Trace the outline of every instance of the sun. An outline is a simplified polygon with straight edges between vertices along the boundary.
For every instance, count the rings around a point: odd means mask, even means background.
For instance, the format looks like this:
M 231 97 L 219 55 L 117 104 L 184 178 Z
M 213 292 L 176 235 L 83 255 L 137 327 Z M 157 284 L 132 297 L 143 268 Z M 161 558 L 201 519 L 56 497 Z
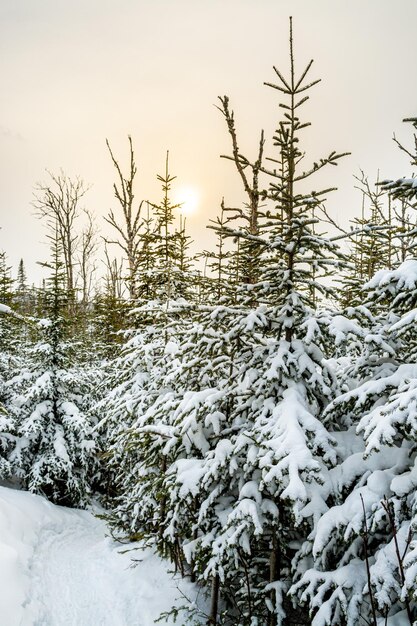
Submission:
M 175 193 L 175 203 L 181 205 L 178 210 L 184 215 L 190 215 L 194 213 L 198 210 L 200 199 L 200 195 L 197 189 L 193 187 L 189 186 L 184 186 L 178 188 Z

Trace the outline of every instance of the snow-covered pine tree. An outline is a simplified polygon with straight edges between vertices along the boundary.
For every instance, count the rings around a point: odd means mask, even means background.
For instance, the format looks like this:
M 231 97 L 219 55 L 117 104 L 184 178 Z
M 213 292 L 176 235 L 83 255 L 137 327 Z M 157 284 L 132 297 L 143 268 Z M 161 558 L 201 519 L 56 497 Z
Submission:
M 390 625 L 412 626 L 417 618 L 415 533 L 417 525 L 415 492 L 417 377 L 415 361 L 417 344 L 415 321 L 417 317 L 417 261 L 410 257 L 394 269 L 379 270 L 365 286 L 362 298 L 365 303 L 359 308 L 366 319 L 367 332 L 362 332 L 363 347 L 346 376 L 347 390 L 333 401 L 326 409 L 326 418 L 339 424 L 342 430 L 337 437 L 339 464 L 329 472 L 322 488 L 317 488 L 316 499 L 323 513 L 316 518 L 314 529 L 299 553 L 300 580 L 291 591 L 310 606 L 313 626 Z M 415 193 L 409 179 L 400 179 L 394 182 L 386 181 L 383 186 L 401 201 L 403 192 L 410 202 Z
M 11 275 L 11 268 L 7 263 L 6 253 L 0 251 L 0 303 L 7 307 L 12 307 L 15 300 L 14 281 Z M 12 354 L 17 340 L 17 332 L 15 318 L 11 315 L 0 315 L 0 350 L 2 354 Z
M 153 276 L 154 262 L 153 247 L 157 226 L 154 221 L 154 217 L 152 213 L 152 205 L 148 200 L 146 203 L 146 212 L 143 217 L 142 224 L 143 224 L 141 236 L 142 245 L 140 254 L 138 255 L 137 266 L 138 279 L 137 280 L 137 298 L 141 301 L 148 301 L 154 298 L 152 286 L 153 284 Z
M 38 493 L 42 493 L 56 503 L 83 507 L 88 501 L 90 490 L 89 481 L 95 467 L 94 446 L 90 424 L 85 413 L 85 399 L 88 395 L 71 363 L 71 344 L 68 340 L 67 320 L 65 316 L 68 297 L 65 272 L 61 260 L 59 240 L 56 236 L 52 241 L 52 258 L 50 263 L 45 264 L 51 271 L 44 297 L 44 313 L 47 317 L 37 322 L 41 338 L 29 351 L 27 366 L 9 382 L 18 394 L 14 401 L 17 414 L 17 431 L 18 439 L 10 457 L 14 473 L 19 479 L 23 487 Z
M 237 449 L 246 451 L 245 480 L 256 485 L 260 498 L 257 504 L 257 519 L 265 519 L 262 534 L 269 539 L 269 586 L 263 586 L 272 593 L 269 608 L 269 624 L 281 623 L 286 612 L 285 624 L 304 620 L 283 599 L 290 574 L 291 542 L 298 538 L 294 526 L 304 524 L 300 509 L 311 497 L 309 483 L 319 480 L 323 461 L 334 461 L 331 438 L 320 421 L 322 411 L 334 392 L 334 380 L 322 357 L 320 346 L 320 326 L 314 314 L 315 293 L 328 293 L 320 278 L 337 265 L 335 244 L 315 232 L 316 213 L 328 189 L 321 192 L 304 193 L 307 178 L 328 164 L 335 164 L 342 155 L 333 153 L 306 169 L 299 165 L 304 157 L 299 144 L 299 132 L 308 125 L 298 118 L 299 108 L 309 98 L 304 93 L 317 83 L 305 81 L 312 63 L 296 79 L 291 26 L 290 37 L 290 74 L 287 79 L 275 68 L 280 83 L 269 85 L 288 96 L 288 103 L 284 103 L 284 118 L 279 124 L 274 139 L 279 155 L 272 160 L 279 166 L 272 170 L 262 169 L 272 180 L 267 196 L 274 206 L 265 213 L 264 234 L 258 243 L 263 246 L 262 265 L 260 269 L 261 282 L 258 299 L 270 305 L 264 314 L 266 321 L 266 335 L 253 352 L 251 361 L 245 363 L 240 374 L 243 388 L 247 389 L 245 401 L 237 405 L 250 417 L 251 427 L 237 444 Z M 239 514 L 228 532 L 235 530 L 238 522 L 252 538 L 261 533 L 255 517 L 245 514 L 243 527 Z M 261 510 L 264 503 L 267 512 Z
M 371 186 L 370 182 L 362 171 L 361 176 L 357 177 L 358 187 L 362 195 L 361 217 L 352 220 L 351 225 L 352 234 L 349 238 L 349 252 L 347 256 L 348 263 L 343 273 L 343 279 L 340 292 L 340 300 L 343 307 L 359 304 L 361 301 L 363 285 L 373 276 L 378 269 L 391 268 L 395 260 L 393 243 L 394 232 L 392 204 L 389 198 L 385 208 L 385 199 L 388 197 L 377 183 L 375 187 Z
M 304 92 L 318 82 L 306 83 L 306 77 L 312 63 L 296 79 L 291 26 L 290 37 L 290 76 L 288 80 L 276 69 L 281 84 L 273 86 L 288 96 L 284 119 L 279 125 L 275 138 L 278 149 L 277 170 L 261 170 L 273 180 L 266 194 L 270 206 L 263 214 L 262 226 L 256 235 L 245 228 L 222 227 L 223 233 L 258 246 L 259 265 L 249 298 L 243 298 L 239 307 L 221 306 L 208 311 L 200 329 L 194 327 L 177 354 L 179 365 L 174 375 L 179 384 L 171 395 L 152 408 L 164 428 L 159 446 L 168 463 L 165 482 L 169 505 L 165 512 L 170 523 L 164 534 L 172 544 L 178 540 L 196 574 L 213 582 L 213 611 L 209 623 L 218 623 L 217 608 L 219 591 L 226 604 L 226 614 L 219 620 L 238 620 L 239 624 L 305 624 L 306 616 L 292 606 L 287 597 L 291 575 L 291 560 L 296 546 L 305 536 L 309 522 L 301 512 L 314 495 L 313 484 L 321 481 L 327 464 L 335 462 L 333 439 L 321 421 L 325 406 L 334 397 L 336 382 L 320 348 L 329 323 L 314 311 L 316 293 L 329 294 L 329 289 L 319 279 L 338 266 L 337 249 L 333 242 L 317 232 L 317 213 L 326 191 L 305 194 L 301 189 L 308 177 L 328 164 L 335 164 L 342 155 L 333 153 L 304 171 L 298 167 L 304 155 L 299 147 L 299 133 L 306 125 L 298 119 L 298 109 L 307 99 Z
M 239 152 L 233 114 L 226 97 L 220 99 L 232 142 L 233 157 L 248 197 L 248 206 L 241 210 L 227 208 L 222 200 L 220 217 L 209 226 L 216 231 L 218 240 L 216 253 L 205 253 L 212 276 L 205 282 L 207 300 L 201 301 L 195 321 L 183 334 L 176 356 L 176 370 L 167 374 L 173 392 L 155 408 L 156 423 L 163 424 L 171 439 L 159 443 L 164 450 L 169 469 L 166 473 L 165 490 L 168 495 L 168 506 L 166 506 L 165 537 L 172 553 L 176 551 L 177 562 L 182 569 L 183 548 L 186 547 L 192 576 L 211 577 L 213 589 L 210 623 L 216 622 L 219 588 L 219 573 L 207 569 L 208 549 L 216 534 L 221 532 L 221 523 L 230 508 L 230 502 L 238 497 L 236 478 L 231 476 L 223 482 L 217 475 L 220 460 L 224 455 L 218 453 L 223 444 L 227 447 L 243 426 L 240 422 L 233 424 L 233 405 L 236 401 L 234 378 L 238 370 L 239 358 L 251 351 L 246 349 L 257 327 L 249 307 L 243 305 L 244 299 L 252 301 L 252 294 L 243 296 L 242 285 L 253 286 L 256 280 L 259 251 L 250 239 L 248 243 L 244 240 L 241 254 L 241 241 L 238 237 L 235 249 L 226 240 L 224 226 L 240 218 L 250 236 L 256 236 L 259 200 L 258 179 L 264 142 L 262 134 L 258 158 L 253 165 L 243 159 Z M 229 593 L 225 594 L 231 602 L 222 610 L 235 615 L 241 609 L 235 601 L 235 593 L 242 595 L 239 585 L 241 570 L 236 575 L 236 567 L 225 573 Z M 252 181 L 248 179 L 245 170 L 249 164 L 252 171 Z M 199 478 L 208 473 L 206 484 L 198 485 Z
M 108 249 L 106 245 L 105 250 L 105 273 L 99 290 L 95 293 L 92 304 L 93 314 L 92 318 L 93 333 L 97 349 L 101 356 L 106 359 L 112 359 L 115 355 L 115 350 L 118 351 L 123 343 L 123 331 L 125 331 L 128 325 L 128 313 L 130 304 L 124 293 L 123 268 L 123 261 L 115 258 L 110 258 Z
M 204 259 L 204 270 L 199 282 L 199 303 L 203 305 L 215 305 L 221 303 L 234 306 L 241 297 L 240 290 L 242 268 L 239 239 L 233 239 L 225 234 L 224 227 L 236 219 L 236 210 L 227 208 L 223 197 L 220 207 L 220 213 L 214 220 L 210 220 L 207 227 L 215 232 L 216 236 L 215 248 L 211 250 L 206 250 L 198 256 Z
M 414 557 L 410 545 L 415 526 L 415 505 L 413 476 L 415 459 L 415 390 L 416 386 L 415 355 L 416 338 L 414 329 L 417 301 L 417 262 L 409 259 L 394 270 L 380 270 L 367 285 L 369 302 L 375 306 L 378 313 L 372 332 L 367 335 L 364 349 L 351 374 L 351 389 L 337 398 L 327 409 L 328 417 L 345 427 L 338 438 L 339 466 L 329 471 L 324 487 L 317 490 L 317 500 L 322 500 L 323 515 L 317 519 L 314 531 L 302 551 L 303 556 L 313 555 L 314 567 L 307 570 L 293 590 L 305 601 L 309 601 L 314 617 L 313 626 L 388 623 L 412 624 L 417 615 L 412 596 L 415 588 Z M 388 313 L 380 313 L 381 302 Z
M 10 477 L 11 470 L 8 458 L 15 441 L 16 431 L 16 416 L 13 404 L 14 391 L 7 383 L 22 366 L 22 340 L 23 336 L 22 325 L 14 311 L 15 301 L 14 282 L 11 276 L 11 267 L 8 266 L 5 252 L 0 252 L 0 259 L 0 389 L 0 477 Z
M 416 230 L 416 216 L 412 206 L 412 202 L 398 193 L 388 193 L 392 183 L 387 180 L 384 185 L 378 179 L 373 187 L 362 171 L 361 176 L 357 177 L 358 187 L 362 193 L 362 206 L 361 217 L 354 219 L 351 223 L 350 246 L 341 289 L 340 300 L 342 306 L 356 305 L 361 302 L 363 285 L 380 269 L 391 269 L 402 262 L 413 253 Z
M 191 262 L 188 254 L 189 238 L 185 229 L 185 221 L 180 217 L 179 228 L 175 228 L 175 222 L 181 208 L 181 203 L 173 203 L 171 198 L 172 194 L 172 184 L 177 177 L 169 173 L 169 154 L 167 151 L 164 173 L 156 176 L 162 187 L 162 197 L 160 203 L 151 203 L 155 228 L 150 238 L 151 261 L 150 294 L 150 299 L 166 302 L 180 298 L 189 299 L 193 297 L 190 284 Z
M 9 384 L 15 373 L 21 369 L 23 361 L 22 356 L 22 348 L 15 336 L 14 341 L 11 341 L 11 329 L 14 328 L 15 334 L 18 327 L 16 323 L 12 325 L 3 321 L 3 317 L 17 317 L 10 307 L 0 302 L 0 324 L 2 328 L 1 334 L 3 341 L 0 350 L 0 479 L 10 478 L 12 474 L 11 465 L 9 459 L 10 454 L 16 442 L 16 433 L 17 425 L 16 412 L 13 401 L 15 396 L 15 391 Z M 7 346 L 4 340 L 8 334 L 9 343 Z
M 181 489 L 176 479 L 177 464 L 189 468 L 202 466 L 204 456 L 215 448 L 222 436 L 221 432 L 229 430 L 228 416 L 230 412 L 233 393 L 232 377 L 235 370 L 232 355 L 236 354 L 240 342 L 238 326 L 233 329 L 225 327 L 224 318 L 234 319 L 246 314 L 245 309 L 233 307 L 237 298 L 240 273 L 246 271 L 243 281 L 253 283 L 258 250 L 253 249 L 254 257 L 246 251 L 246 262 L 241 263 L 240 240 L 235 250 L 226 244 L 223 226 L 234 217 L 235 210 L 226 208 L 223 200 L 221 204 L 221 216 L 209 226 L 216 231 L 218 239 L 216 252 L 204 252 L 211 275 L 206 274 L 203 288 L 199 294 L 200 305 L 194 322 L 181 330 L 181 339 L 173 363 L 165 372 L 165 379 L 160 381 L 161 388 L 170 389 L 170 393 L 161 398 L 150 410 L 159 429 L 165 429 L 166 442 L 162 437 L 153 437 L 152 445 L 161 449 L 167 466 L 172 465 L 166 475 L 164 491 L 167 495 L 168 503 L 165 507 L 165 519 L 160 521 L 164 529 L 165 543 L 179 568 L 184 569 L 182 545 L 195 539 L 199 502 L 185 489 Z M 221 111 L 225 116 L 232 139 L 234 153 L 251 205 L 249 210 L 254 216 L 259 203 L 257 183 L 259 169 L 262 157 L 263 136 L 260 145 L 260 154 L 254 167 L 253 188 L 249 186 L 244 169 L 240 164 L 233 118 L 233 113 L 229 112 L 227 98 L 223 98 Z M 197 558 L 191 562 L 191 575 L 196 576 L 204 570 L 204 559 Z M 218 526 L 218 518 L 214 521 L 211 510 L 206 520 L 200 519 L 206 530 L 210 531 L 209 519 Z M 256 220 L 247 218 L 250 233 L 255 234 Z
M 23 315 L 29 315 L 34 314 L 35 301 L 34 296 L 34 289 L 28 285 L 26 271 L 23 259 L 20 259 L 18 269 L 16 280 L 14 301 L 16 311 Z
M 383 189 L 389 191 L 392 198 L 397 199 L 405 200 L 414 206 L 416 202 L 417 190 L 416 178 L 413 174 L 411 177 L 401 177 L 394 180 L 390 179 L 383 180 L 381 184 Z M 398 141 L 394 135 L 394 140 L 399 149 L 407 155 L 410 159 L 412 167 L 417 165 L 417 118 L 405 118 L 402 122 L 410 123 L 412 124 L 414 131 L 412 148 L 408 148 Z
M 161 510 L 164 506 L 164 494 L 149 494 L 152 489 L 158 491 L 165 472 L 165 460 L 151 444 L 149 434 L 143 435 L 141 428 L 146 424 L 152 429 L 153 419 L 148 410 L 158 398 L 168 392 L 163 383 L 165 371 L 170 371 L 170 363 L 175 357 L 176 336 L 181 332 L 183 310 L 188 308 L 185 297 L 190 296 L 190 278 L 191 266 L 187 252 L 187 237 L 183 223 L 177 232 L 174 227 L 175 211 L 179 206 L 172 203 L 170 195 L 173 178 L 169 173 L 167 156 L 165 174 L 157 177 L 162 184 L 162 203 L 153 205 L 156 226 L 150 233 L 149 250 L 151 266 L 147 281 L 147 289 L 136 301 L 131 313 L 132 330 L 126 332 L 127 340 L 120 357 L 114 363 L 113 389 L 97 410 L 102 413 L 101 427 L 108 442 L 108 465 L 112 484 L 113 508 L 112 522 L 124 532 L 132 536 L 139 532 L 149 536 L 162 537 L 162 526 L 156 530 L 158 524 L 163 525 Z M 161 550 L 165 546 L 161 540 Z

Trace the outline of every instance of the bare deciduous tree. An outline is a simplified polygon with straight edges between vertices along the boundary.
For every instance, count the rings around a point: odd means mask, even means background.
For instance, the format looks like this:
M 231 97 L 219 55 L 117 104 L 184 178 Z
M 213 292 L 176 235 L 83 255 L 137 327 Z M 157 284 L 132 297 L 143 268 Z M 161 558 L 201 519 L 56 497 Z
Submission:
M 75 285 L 75 269 L 76 261 L 75 257 L 79 238 L 75 230 L 75 223 L 80 211 L 80 201 L 88 190 L 83 180 L 78 177 L 71 179 L 62 171 L 57 175 L 48 171 L 51 180 L 48 184 L 38 183 L 35 188 L 33 205 L 38 216 L 46 219 L 48 228 L 52 233 L 56 232 L 62 252 L 66 275 L 67 288 L 69 292 L 74 293 Z
M 105 265 L 106 269 L 105 282 L 105 291 L 111 298 L 119 300 L 123 297 L 123 289 L 122 278 L 121 278 L 123 270 L 123 261 L 115 258 L 111 259 L 106 245 L 105 250 Z
M 257 157 L 253 163 L 248 160 L 241 152 L 238 146 L 237 133 L 235 124 L 234 113 L 229 107 L 229 97 L 219 97 L 222 106 L 217 107 L 224 116 L 231 139 L 232 143 L 232 156 L 225 155 L 221 155 L 222 157 L 233 161 L 241 179 L 248 201 L 245 205 L 245 209 L 229 208 L 224 208 L 224 210 L 232 213 L 234 218 L 242 218 L 245 224 L 245 230 L 249 236 L 259 236 L 259 217 L 260 201 L 262 193 L 259 188 L 259 175 L 262 170 L 262 166 L 264 146 L 265 142 L 263 129 L 261 132 Z M 257 280 L 257 275 L 258 271 L 257 264 L 253 258 L 253 250 L 249 243 L 249 248 L 246 261 L 243 268 L 243 282 L 249 284 L 254 284 Z
M 120 166 L 112 151 L 108 139 L 106 142 L 112 161 L 117 173 L 118 181 L 113 184 L 114 194 L 122 209 L 123 219 L 118 219 L 112 209 L 105 219 L 115 230 L 118 234 L 119 238 L 115 240 L 105 240 L 107 243 L 116 244 L 123 252 L 127 261 L 128 271 L 127 279 L 129 294 L 132 299 L 136 297 L 137 287 L 136 283 L 140 251 L 142 243 L 140 233 L 143 222 L 141 216 L 142 200 L 136 209 L 134 205 L 134 183 L 137 172 L 137 168 L 135 162 L 133 146 L 131 137 L 129 136 L 130 163 L 128 177 L 124 176 Z
M 87 223 L 79 238 L 79 251 L 77 257 L 77 263 L 79 267 L 79 276 L 81 284 L 81 301 L 84 306 L 88 303 L 91 295 L 94 274 L 97 268 L 94 260 L 94 256 L 98 247 L 98 242 L 97 229 L 91 212 L 87 210 L 84 211 L 87 219 Z

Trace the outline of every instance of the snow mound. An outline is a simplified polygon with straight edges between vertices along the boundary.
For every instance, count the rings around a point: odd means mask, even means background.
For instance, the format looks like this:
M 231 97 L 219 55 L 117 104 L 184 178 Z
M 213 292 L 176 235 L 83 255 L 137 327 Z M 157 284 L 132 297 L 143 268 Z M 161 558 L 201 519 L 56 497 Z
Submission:
M 167 572 L 167 565 L 149 550 L 121 553 L 124 547 L 106 536 L 106 525 L 88 512 L 57 507 L 40 496 L 0 487 L 0 606 L 1 624 L 9 626 L 153 626 L 160 613 L 185 602 L 177 600 L 183 594 L 194 601 L 196 594 L 195 587 L 186 581 L 180 581 Z M 131 567 L 131 558 L 140 559 L 136 567 Z

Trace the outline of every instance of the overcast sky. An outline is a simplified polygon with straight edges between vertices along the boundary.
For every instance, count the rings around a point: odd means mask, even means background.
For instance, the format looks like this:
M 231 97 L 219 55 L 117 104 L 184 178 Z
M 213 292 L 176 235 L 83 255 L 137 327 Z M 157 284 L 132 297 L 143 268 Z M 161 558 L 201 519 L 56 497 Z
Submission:
M 332 150 L 353 152 L 337 169 L 330 168 L 326 186 L 335 184 L 340 188 L 329 200 L 328 207 L 341 220 L 360 211 L 360 195 L 354 192 L 354 176 L 362 167 L 373 180 L 379 167 L 382 177 L 394 177 L 412 173 L 405 157 L 395 147 L 392 140 L 394 130 L 405 141 L 412 136 L 401 120 L 417 114 L 416 39 L 417 0 L 128 0 L 0 0 L 0 245 L 14 265 L 23 256 L 31 279 L 39 279 L 35 263 L 47 257 L 43 228 L 34 216 L 30 200 L 35 183 L 47 180 L 46 169 L 57 172 L 61 167 L 69 177 L 79 175 L 93 187 L 85 197 L 85 206 L 94 211 L 103 230 L 103 217 L 114 204 L 112 193 L 113 171 L 104 143 L 107 137 L 120 161 L 126 162 L 128 133 L 133 137 L 139 171 L 137 198 L 159 199 L 160 194 L 155 175 L 163 170 L 166 150 L 170 149 L 171 171 L 178 176 L 178 185 L 195 187 L 202 196 L 199 210 L 187 219 L 198 248 L 209 246 L 211 234 L 203 233 L 203 225 L 216 214 L 222 195 L 231 206 L 243 199 L 233 165 L 219 158 L 230 146 L 222 117 L 214 106 L 218 95 L 228 94 L 235 112 L 242 152 L 254 156 L 261 127 L 270 135 L 279 116 L 277 93 L 262 84 L 274 80 L 273 65 L 288 69 L 288 16 L 294 16 L 296 63 L 299 68 L 314 57 L 313 78 L 322 77 L 304 111 L 314 126 L 306 133 L 306 147 L 313 161 Z M 274 154 L 270 143 L 266 153 Z

